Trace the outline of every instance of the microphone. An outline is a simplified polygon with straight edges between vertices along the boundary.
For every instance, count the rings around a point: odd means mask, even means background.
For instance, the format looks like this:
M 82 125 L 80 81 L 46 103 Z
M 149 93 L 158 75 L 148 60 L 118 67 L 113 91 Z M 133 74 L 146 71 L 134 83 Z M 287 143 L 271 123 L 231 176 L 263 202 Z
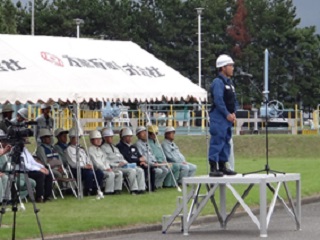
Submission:
M 242 70 L 239 72 L 240 76 L 244 76 L 252 78 L 254 76 L 252 74 L 245 72 L 243 72 Z

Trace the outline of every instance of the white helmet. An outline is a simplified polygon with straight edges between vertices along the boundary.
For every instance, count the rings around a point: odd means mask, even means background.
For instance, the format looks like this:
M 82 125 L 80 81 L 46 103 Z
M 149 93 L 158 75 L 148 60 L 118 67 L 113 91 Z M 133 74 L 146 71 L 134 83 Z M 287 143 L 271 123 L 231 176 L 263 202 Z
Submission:
M 26 108 L 22 108 L 17 111 L 17 112 L 22 118 L 27 119 L 28 117 L 28 109 Z
M 66 135 L 69 131 L 62 128 L 59 128 L 54 131 L 54 136 L 57 137 L 62 133 L 66 133 Z
M 105 137 L 115 136 L 114 135 L 114 134 L 113 130 L 109 128 L 105 128 L 102 132 L 102 136 Z
M 223 54 L 219 56 L 216 61 L 216 66 L 217 68 L 221 68 L 222 67 L 230 64 L 234 64 L 234 62 L 230 56 Z
M 43 128 L 39 130 L 39 136 L 40 138 L 46 136 L 50 136 L 51 137 L 52 136 L 52 132 L 48 129 L 47 128 Z
M 76 128 L 71 128 L 69 131 L 69 137 L 76 137 Z M 78 131 L 78 135 L 80 138 L 81 134 L 80 130 L 78 130 Z
M 175 132 L 175 128 L 171 126 L 165 128 L 165 133 L 174 132 Z
M 144 126 L 141 126 L 137 127 L 136 131 L 136 135 L 138 135 L 140 132 L 145 131 L 146 131 L 146 128 Z
M 41 107 L 39 107 L 43 110 L 44 109 L 50 108 L 52 107 L 46 104 L 41 104 Z
M 89 137 L 91 139 L 102 138 L 100 131 L 96 130 L 94 130 L 90 132 Z
M 121 137 L 128 136 L 132 136 L 133 134 L 132 130 L 129 128 L 123 128 L 122 130 Z

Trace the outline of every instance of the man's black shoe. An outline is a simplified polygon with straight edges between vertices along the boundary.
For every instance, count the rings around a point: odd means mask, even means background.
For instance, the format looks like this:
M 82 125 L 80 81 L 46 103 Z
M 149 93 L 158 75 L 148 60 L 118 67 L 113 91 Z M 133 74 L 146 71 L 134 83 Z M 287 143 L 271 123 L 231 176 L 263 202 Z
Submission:
M 219 162 L 219 168 L 221 172 L 222 170 L 223 174 L 231 176 L 231 175 L 235 175 L 238 173 L 234 171 L 233 171 L 230 169 L 226 167 L 226 162 Z
M 210 171 L 209 176 L 212 177 L 221 177 L 223 176 L 223 172 L 218 169 L 218 163 L 214 161 L 210 161 L 209 159 L 210 167 Z

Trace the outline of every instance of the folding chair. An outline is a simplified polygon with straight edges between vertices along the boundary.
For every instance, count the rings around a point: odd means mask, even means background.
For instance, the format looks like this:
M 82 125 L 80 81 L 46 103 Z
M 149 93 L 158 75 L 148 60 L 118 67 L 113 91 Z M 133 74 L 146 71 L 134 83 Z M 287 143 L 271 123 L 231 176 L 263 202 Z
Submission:
M 77 182 L 75 178 L 73 176 L 71 171 L 69 171 L 69 175 L 65 167 L 64 167 L 62 163 L 61 168 L 63 172 L 63 177 L 59 178 L 57 178 L 58 182 L 61 182 L 69 186 L 72 191 L 73 195 L 77 198 L 77 194 L 75 188 L 77 188 Z M 67 189 L 67 186 L 66 188 L 63 189 Z
M 68 173 L 64 167 L 62 162 L 58 159 L 54 158 L 55 159 L 48 160 L 48 167 L 53 179 L 53 183 L 54 185 L 58 190 L 61 197 L 61 198 L 65 199 L 64 198 L 62 191 L 63 190 L 67 189 L 65 188 L 61 188 L 59 184 L 59 182 L 64 183 L 71 188 L 72 191 L 76 198 L 77 196 L 76 191 L 75 191 L 73 183 L 77 182 L 76 181 L 73 177 L 70 178 Z M 56 178 L 53 173 L 52 168 L 58 168 L 61 170 L 59 171 L 62 175 L 62 177 L 58 177 Z M 52 193 L 55 200 L 56 198 L 56 197 L 53 188 Z

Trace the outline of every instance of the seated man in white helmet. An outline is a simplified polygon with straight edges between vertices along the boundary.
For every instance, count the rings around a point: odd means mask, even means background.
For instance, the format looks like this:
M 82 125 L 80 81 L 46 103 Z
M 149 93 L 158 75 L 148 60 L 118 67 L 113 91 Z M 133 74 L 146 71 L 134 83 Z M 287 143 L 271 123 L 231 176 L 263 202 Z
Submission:
M 27 121 L 28 117 L 28 109 L 26 108 L 22 108 L 18 110 L 17 113 L 16 118 L 12 119 L 11 122 L 14 123 L 21 123 Z
M 172 127 L 166 127 L 165 132 L 165 138 L 163 142 L 162 143 L 162 147 L 165 154 L 168 162 L 176 163 L 180 165 L 180 172 L 178 180 L 178 184 L 182 185 L 182 179 L 185 177 L 189 177 L 194 176 L 197 168 L 197 166 L 193 164 L 187 162 L 185 158 L 180 151 L 178 147 L 174 142 L 175 133 L 175 129 Z
M 50 167 L 55 178 L 62 178 L 63 174 L 63 171 L 61 167 L 62 163 L 62 162 L 59 157 L 59 154 L 55 151 L 53 146 L 51 143 L 52 134 L 50 130 L 45 128 L 41 128 L 39 132 L 39 137 L 41 141 L 41 143 L 37 146 L 36 153 L 37 158 L 39 159 L 44 166 L 50 166 Z
M 110 161 L 108 160 L 106 155 L 102 149 L 101 148 L 102 141 L 102 137 L 101 133 L 97 130 L 92 130 L 89 135 L 90 141 L 92 145 L 90 146 L 88 150 L 89 156 L 95 168 L 100 170 L 104 173 L 105 188 L 104 192 L 108 195 L 113 194 L 120 194 L 122 190 L 123 179 L 123 175 L 122 172 L 116 169 L 112 169 L 110 165 Z
M 120 130 L 120 142 L 116 145 L 120 152 L 128 163 L 134 163 L 144 171 L 145 180 L 146 179 L 148 179 L 148 165 L 146 159 L 140 153 L 136 146 L 132 145 L 132 139 L 133 133 L 131 129 L 127 127 Z M 155 187 L 154 182 L 155 178 L 154 170 L 153 172 L 151 167 L 150 170 L 150 179 L 151 189 L 149 189 L 154 191 Z M 145 193 L 145 190 L 140 190 L 136 193 L 140 194 L 141 193 Z
M 69 131 L 62 128 L 59 128 L 54 131 L 54 135 L 57 139 L 58 140 L 54 146 L 54 151 L 58 153 L 61 161 L 63 162 L 64 166 L 67 166 L 68 164 L 66 156 L 65 151 L 68 146 L 67 139 L 68 141 L 67 133 L 68 135 Z
M 166 168 L 165 164 L 159 163 L 157 161 L 151 150 L 149 144 L 148 146 L 147 129 L 143 126 L 139 126 L 136 130 L 136 135 L 138 139 L 139 140 L 135 143 L 140 153 L 147 159 L 148 163 L 149 164 L 154 168 L 155 174 L 155 187 L 160 189 L 163 185 L 164 180 L 168 174 L 169 172 L 168 168 Z
M 79 147 L 79 164 L 80 164 L 82 180 L 84 181 L 84 191 L 83 189 L 84 196 L 94 195 L 98 189 L 97 184 L 99 184 L 99 187 L 102 188 L 103 182 L 103 172 L 97 168 L 95 171 L 91 161 L 85 150 L 81 147 Z M 77 139 L 76 129 L 72 128 L 69 132 L 69 136 L 70 140 L 69 146 L 65 150 L 68 163 L 70 166 L 73 176 L 77 176 L 77 148 L 78 144 Z M 94 171 L 97 179 L 97 183 L 95 180 L 93 171 Z
M 37 123 L 36 127 L 35 125 L 34 128 L 34 135 L 36 142 L 41 143 L 40 136 L 39 138 L 39 133 L 40 129 L 47 129 L 51 132 L 53 132 L 54 121 L 52 117 L 50 115 L 51 110 L 51 106 L 50 106 L 46 104 L 41 104 L 41 110 L 42 114 L 38 116 L 35 120 Z M 53 139 L 51 136 L 51 142 L 53 145 Z
M 107 128 L 102 131 L 102 135 L 104 140 L 104 142 L 101 147 L 101 148 L 106 155 L 108 160 L 110 161 L 110 164 L 113 169 L 116 169 L 122 172 L 124 177 L 128 180 L 129 188 L 131 193 L 136 193 L 140 191 L 145 191 L 145 181 L 144 172 L 141 168 L 132 165 L 127 162 L 122 155 L 117 147 L 113 143 L 113 138 L 114 134 L 112 130 Z

